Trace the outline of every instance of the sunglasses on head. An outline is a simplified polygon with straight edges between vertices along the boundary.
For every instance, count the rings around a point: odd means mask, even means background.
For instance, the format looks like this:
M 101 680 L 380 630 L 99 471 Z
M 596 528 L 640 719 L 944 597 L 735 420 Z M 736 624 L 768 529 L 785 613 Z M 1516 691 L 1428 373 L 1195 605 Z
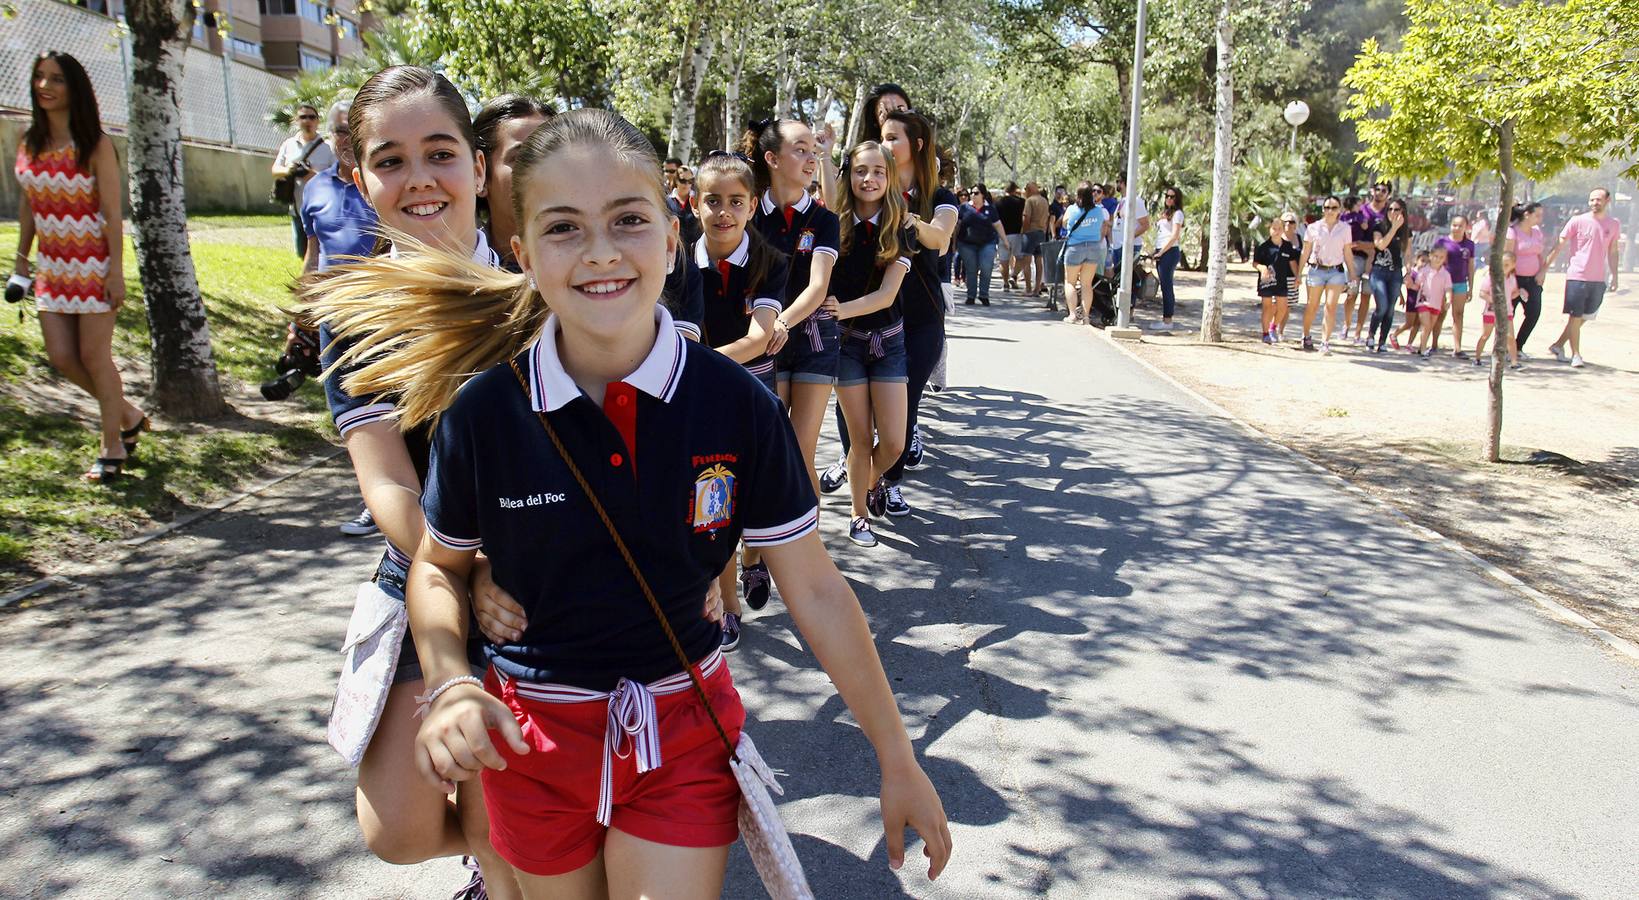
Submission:
M 691 177 L 678 177 L 677 180 L 680 184 L 692 184 L 695 180 Z

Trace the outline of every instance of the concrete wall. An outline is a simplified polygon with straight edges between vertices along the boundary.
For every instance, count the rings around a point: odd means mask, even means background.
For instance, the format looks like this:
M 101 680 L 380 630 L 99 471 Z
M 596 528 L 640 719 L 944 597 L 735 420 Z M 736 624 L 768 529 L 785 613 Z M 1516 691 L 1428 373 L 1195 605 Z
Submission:
M 284 209 L 270 204 L 272 156 L 185 142 L 183 146 L 183 167 L 188 212 L 278 213 Z M 24 117 L 0 116 L 0 161 L 6 170 L 0 174 L 0 217 L 14 218 L 19 208 L 20 188 L 12 172 L 18 146 L 27 123 Z M 122 164 L 127 160 L 124 135 L 116 135 L 113 139 Z M 127 193 L 126 216 L 130 212 Z M 122 192 L 128 192 L 128 185 L 122 185 Z

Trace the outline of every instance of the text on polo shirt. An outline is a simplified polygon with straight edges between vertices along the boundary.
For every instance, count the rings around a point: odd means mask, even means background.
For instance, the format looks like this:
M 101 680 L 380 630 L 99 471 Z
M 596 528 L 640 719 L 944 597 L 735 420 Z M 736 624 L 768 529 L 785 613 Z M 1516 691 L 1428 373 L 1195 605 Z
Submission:
M 523 499 L 503 497 L 498 498 L 501 509 L 518 509 L 566 501 L 566 494 L 560 493 L 543 492 L 533 494 Z

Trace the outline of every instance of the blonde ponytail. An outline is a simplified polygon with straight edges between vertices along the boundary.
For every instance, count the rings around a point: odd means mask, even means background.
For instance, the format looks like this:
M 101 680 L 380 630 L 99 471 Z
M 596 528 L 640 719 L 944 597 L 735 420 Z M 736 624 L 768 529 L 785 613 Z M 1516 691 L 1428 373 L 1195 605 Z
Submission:
M 328 325 L 337 338 L 354 342 L 324 374 L 326 378 L 349 368 L 358 368 L 344 376 L 343 387 L 354 396 L 396 395 L 401 427 L 435 422 L 467 379 L 519 354 L 542 330 L 549 310 L 544 299 L 527 284 L 525 277 L 476 262 L 469 255 L 425 245 L 401 233 L 390 233 L 386 236 L 400 252 L 395 256 L 374 257 L 304 277 L 297 285 L 298 315 Z

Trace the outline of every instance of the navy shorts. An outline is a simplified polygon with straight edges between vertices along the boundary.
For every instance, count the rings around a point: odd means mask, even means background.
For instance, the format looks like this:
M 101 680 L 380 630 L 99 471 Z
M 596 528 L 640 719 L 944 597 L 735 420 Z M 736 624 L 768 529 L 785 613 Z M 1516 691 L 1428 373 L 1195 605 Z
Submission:
M 1596 316 L 1601 306 L 1608 285 L 1603 281 L 1566 280 L 1565 285 L 1564 305 L 1563 310 L 1564 314 L 1574 317 L 1589 318 Z
M 1024 255 L 1040 257 L 1046 237 L 1046 230 L 1031 230 L 1024 233 L 1025 238 Z
M 831 385 L 837 380 L 841 338 L 839 322 L 833 317 L 815 313 L 790 331 L 787 342 L 779 357 L 776 376 L 779 381 Z
M 777 395 L 776 360 L 765 355 L 757 358 L 745 364 L 746 369 L 773 394 Z
M 856 331 L 843 335 L 838 358 L 837 386 L 854 386 L 877 382 L 908 383 L 908 369 L 902 324 L 897 324 L 882 332 L 868 332 L 861 336 Z M 872 343 L 879 343 L 880 355 L 873 352 Z

